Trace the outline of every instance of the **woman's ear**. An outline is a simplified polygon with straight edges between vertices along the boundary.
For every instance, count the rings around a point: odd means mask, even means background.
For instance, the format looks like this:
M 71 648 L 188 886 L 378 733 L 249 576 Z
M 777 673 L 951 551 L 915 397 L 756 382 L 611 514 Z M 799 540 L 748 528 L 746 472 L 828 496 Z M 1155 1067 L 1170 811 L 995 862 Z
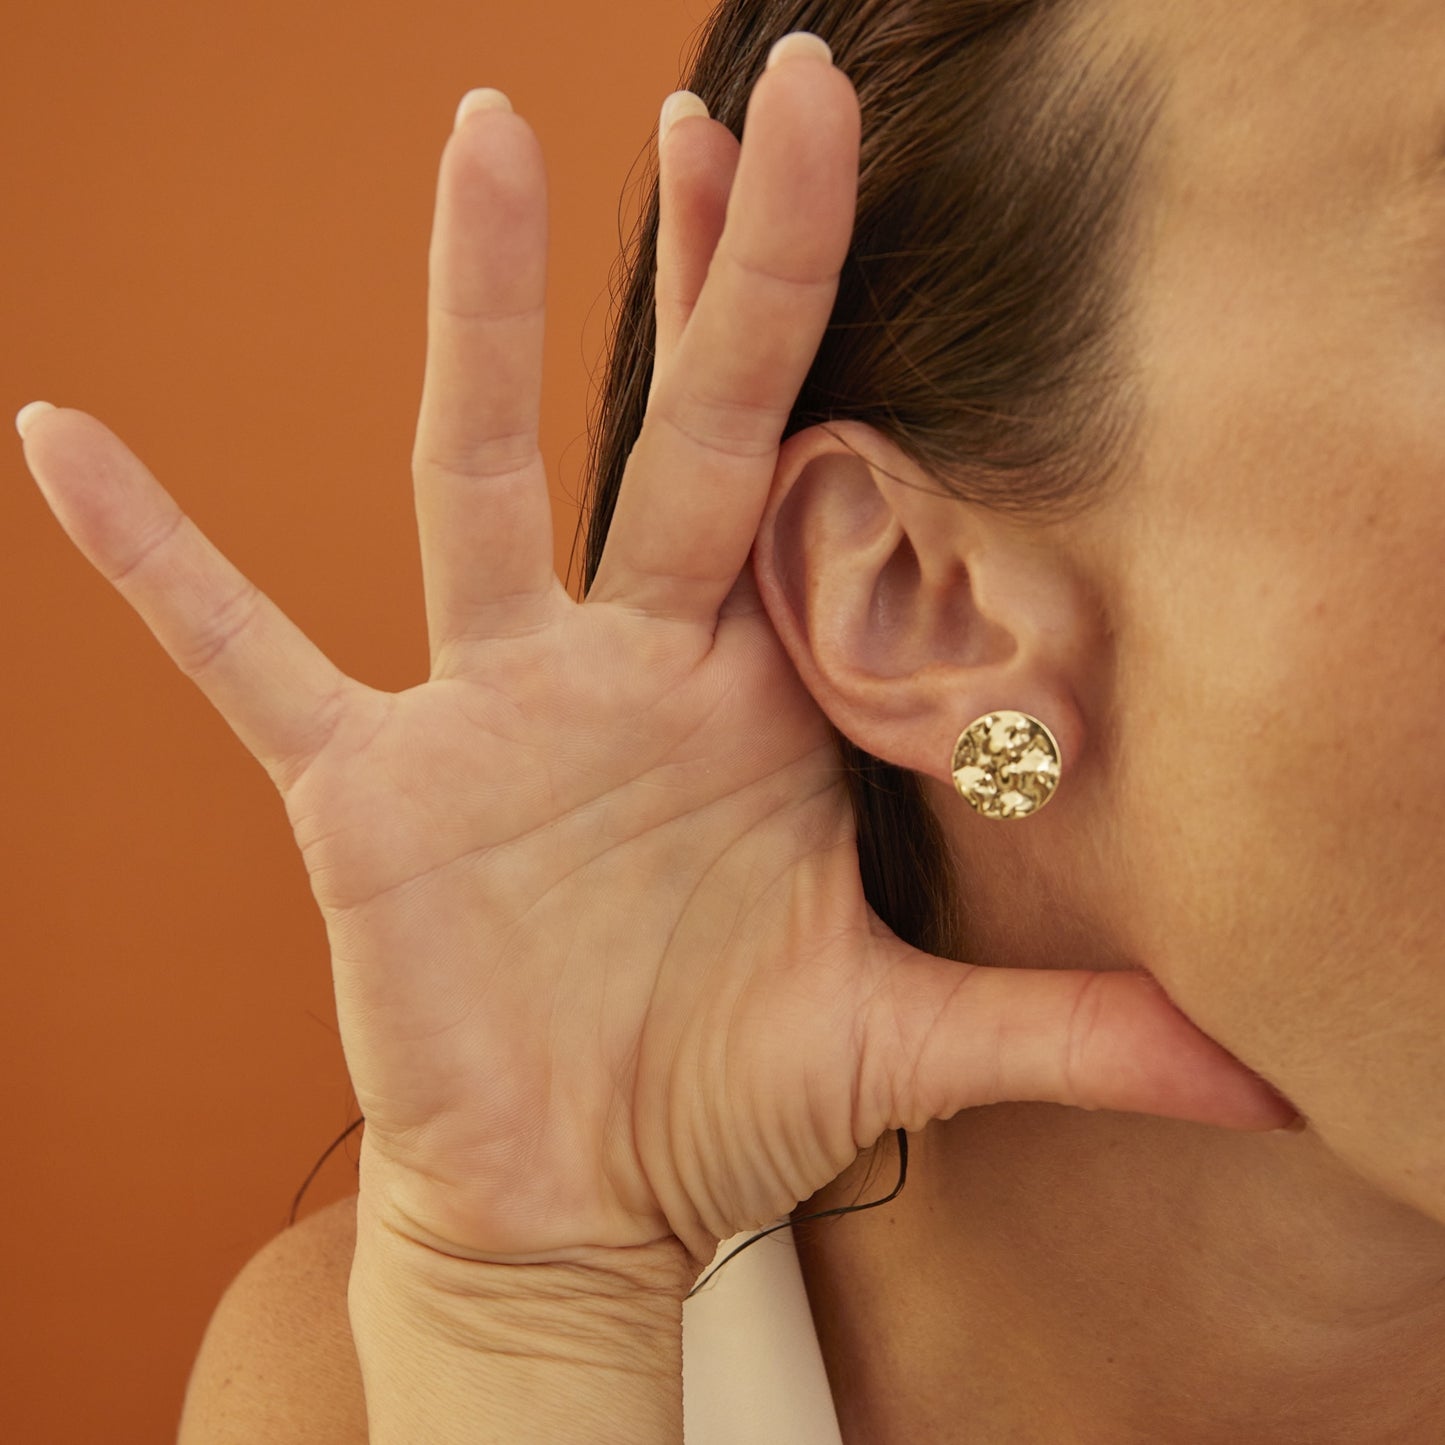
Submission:
M 1102 637 L 1098 610 L 1070 554 L 1066 529 L 1044 529 L 952 496 L 875 430 L 846 421 L 808 429 L 785 442 L 754 551 L 754 569 L 763 603 L 803 682 L 840 732 L 878 758 L 946 782 L 958 734 L 978 717 L 1000 708 L 1026 712 L 1045 722 L 1059 740 L 1067 769 L 1079 759 L 1086 731 L 1081 701 Z

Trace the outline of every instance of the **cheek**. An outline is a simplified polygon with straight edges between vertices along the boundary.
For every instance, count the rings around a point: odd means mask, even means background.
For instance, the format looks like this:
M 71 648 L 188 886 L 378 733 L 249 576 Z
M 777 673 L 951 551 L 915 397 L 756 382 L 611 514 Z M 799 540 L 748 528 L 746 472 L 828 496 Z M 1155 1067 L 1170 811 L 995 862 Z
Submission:
M 1203 184 L 1174 199 L 1140 289 L 1139 349 L 1150 409 L 1140 483 L 1118 519 L 1117 693 L 1111 716 L 1111 825 L 1120 859 L 1110 901 L 1137 962 L 1152 969 L 1194 1020 L 1291 1096 L 1342 1157 L 1445 1215 L 1445 1145 L 1438 1107 L 1445 1091 L 1445 869 L 1445 746 L 1445 314 L 1421 304 L 1431 291 L 1415 250 L 1401 250 L 1365 224 L 1363 207 L 1312 218 L 1281 168 L 1279 208 L 1243 206 Z
M 1154 971 L 1194 1021 L 1286 1092 L 1329 1137 L 1362 1141 L 1341 1151 L 1385 1183 L 1394 1164 L 1378 1165 L 1381 1150 L 1395 1161 L 1420 1148 L 1445 1093 L 1445 839 L 1439 807 L 1445 792 L 1445 455 L 1414 443 L 1383 398 L 1353 430 L 1301 432 L 1277 414 L 1283 432 L 1272 450 L 1240 428 L 1207 469 L 1158 498 L 1122 591 L 1114 749 L 1120 862 L 1114 903 L 1135 958 Z M 1443 1169 L 1434 1154 L 1410 1166 L 1418 1178 Z M 1406 1131 L 1397 1147 L 1385 1144 L 1392 1127 Z

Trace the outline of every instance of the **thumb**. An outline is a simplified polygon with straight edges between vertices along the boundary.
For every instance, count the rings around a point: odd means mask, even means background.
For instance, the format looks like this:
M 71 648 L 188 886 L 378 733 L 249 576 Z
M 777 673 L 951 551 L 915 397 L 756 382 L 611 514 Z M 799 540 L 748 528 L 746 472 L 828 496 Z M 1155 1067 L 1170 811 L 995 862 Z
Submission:
M 1035 1101 L 1157 1115 L 1247 1131 L 1284 1129 L 1299 1117 L 1292 1105 L 1185 1016 L 1152 977 L 1140 973 L 1031 970 L 973 966 L 930 957 L 897 942 L 889 987 L 877 991 L 863 1033 L 864 1080 L 859 1104 L 890 1111 L 871 1138 L 890 1128 L 919 1128 L 932 1119 L 947 1119 L 966 1107 L 1009 1101 Z

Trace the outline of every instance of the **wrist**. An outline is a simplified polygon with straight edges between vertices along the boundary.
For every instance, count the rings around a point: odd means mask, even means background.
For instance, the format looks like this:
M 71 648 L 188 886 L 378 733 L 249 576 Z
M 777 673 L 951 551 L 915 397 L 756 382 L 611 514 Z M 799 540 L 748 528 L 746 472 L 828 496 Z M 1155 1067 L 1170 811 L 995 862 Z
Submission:
M 595 1321 L 597 1336 L 615 1345 L 619 1323 L 646 1334 L 656 1331 L 668 1337 L 680 1327 L 682 1302 L 695 1280 L 697 1265 L 679 1241 L 670 1240 L 633 1248 L 576 1248 L 565 1258 L 542 1263 L 502 1263 L 459 1258 L 432 1247 L 367 1214 L 363 1206 L 358 1212 L 358 1228 L 352 1273 L 353 1301 L 383 1296 L 391 1307 L 403 1307 L 415 1328 L 436 1330 L 464 1343 L 474 1335 L 484 1346 L 500 1320 L 509 1340 L 532 1322 L 543 1332 L 549 1320 L 568 1319 L 572 1346 L 580 1348 L 592 1334 L 588 1321 Z
M 674 1445 L 681 1440 L 681 1306 L 696 1267 L 679 1243 L 625 1250 L 599 1250 L 562 1262 L 516 1265 L 464 1260 L 440 1253 L 379 1223 L 359 1221 L 348 1300 L 373 1445 L 544 1439 L 551 1445 Z

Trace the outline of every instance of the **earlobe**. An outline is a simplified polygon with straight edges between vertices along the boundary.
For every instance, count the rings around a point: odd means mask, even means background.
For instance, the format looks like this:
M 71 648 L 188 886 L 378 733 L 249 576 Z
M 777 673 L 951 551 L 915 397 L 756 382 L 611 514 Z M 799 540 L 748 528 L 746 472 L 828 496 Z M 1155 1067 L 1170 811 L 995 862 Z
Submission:
M 1045 723 L 1072 764 L 1084 735 L 1072 674 L 1092 649 L 1081 644 L 1094 615 L 1055 554 L 1032 543 L 1019 523 L 948 494 L 871 428 L 844 421 L 790 437 L 780 454 L 773 491 L 754 549 L 754 569 L 763 603 L 805 686 L 840 732 L 878 758 L 952 784 L 959 733 L 977 719 L 1000 709 L 1026 713 Z

